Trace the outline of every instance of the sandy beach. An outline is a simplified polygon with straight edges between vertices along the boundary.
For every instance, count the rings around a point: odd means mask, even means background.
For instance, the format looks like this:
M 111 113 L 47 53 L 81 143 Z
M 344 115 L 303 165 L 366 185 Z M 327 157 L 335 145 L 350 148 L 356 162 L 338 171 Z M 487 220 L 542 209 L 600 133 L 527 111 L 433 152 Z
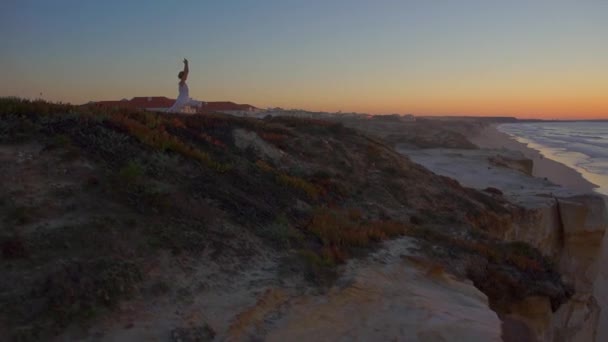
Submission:
M 519 142 L 507 134 L 499 131 L 494 125 L 490 125 L 481 130 L 477 135 L 469 138 L 471 142 L 481 148 L 501 149 L 501 148 L 518 151 L 533 161 L 533 176 L 541 178 L 546 178 L 553 183 L 576 190 L 587 192 L 593 191 L 597 186 L 587 180 L 577 171 L 559 162 L 546 158 L 538 151 L 527 146 L 526 144 Z

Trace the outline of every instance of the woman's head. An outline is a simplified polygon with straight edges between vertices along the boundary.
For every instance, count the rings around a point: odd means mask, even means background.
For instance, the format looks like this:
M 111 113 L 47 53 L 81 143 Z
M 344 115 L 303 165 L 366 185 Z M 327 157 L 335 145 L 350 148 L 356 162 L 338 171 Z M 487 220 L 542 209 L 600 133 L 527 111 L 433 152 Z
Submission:
M 178 74 L 178 78 L 181 80 L 184 74 L 183 70 L 182 72 L 181 70 Z

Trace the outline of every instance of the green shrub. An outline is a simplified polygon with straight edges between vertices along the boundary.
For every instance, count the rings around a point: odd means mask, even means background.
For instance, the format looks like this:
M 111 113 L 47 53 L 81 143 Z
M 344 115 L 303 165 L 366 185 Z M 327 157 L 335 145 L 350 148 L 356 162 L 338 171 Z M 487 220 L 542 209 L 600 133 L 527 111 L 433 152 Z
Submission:
M 34 208 L 29 207 L 12 205 L 7 214 L 6 219 L 7 223 L 12 224 L 23 225 L 32 222 L 36 216 Z
M 71 141 L 70 137 L 64 134 L 59 134 L 55 136 L 53 140 L 53 145 L 59 147 L 65 148 L 71 145 Z
M 139 162 L 131 161 L 120 169 L 118 174 L 120 181 L 124 184 L 128 186 L 132 186 L 136 184 L 140 180 L 143 175 L 143 169 Z
M 347 251 L 354 247 L 369 247 L 372 243 L 403 235 L 409 227 L 399 222 L 386 220 L 382 220 L 367 222 L 362 221 L 362 217 L 363 213 L 355 208 L 348 210 L 332 210 L 325 208 L 321 208 L 315 212 L 307 228 L 308 231 L 312 233 L 320 239 L 324 246 L 335 246 Z
M 136 194 L 142 205 L 150 206 L 162 212 L 170 208 L 171 206 L 170 197 L 170 193 L 165 189 L 160 188 L 157 186 L 140 184 L 140 185 Z
M 12 300 L 4 303 L 4 309 L 12 313 L 13 334 L 8 340 L 50 340 L 52 336 L 74 322 L 84 322 L 97 314 L 104 309 L 114 307 L 123 299 L 130 296 L 135 290 L 143 278 L 141 270 L 134 262 L 104 256 L 90 260 L 82 260 L 76 259 L 65 261 L 55 269 L 36 280 L 32 288 L 27 288 L 28 292 L 13 296 Z
M 270 243 L 274 247 L 278 249 L 289 249 L 293 240 L 297 240 L 302 238 L 298 231 L 294 228 L 290 226 L 288 219 L 283 215 L 279 215 L 273 223 L 264 226 L 256 230 L 257 235 Z
M 209 240 L 205 227 L 201 225 L 190 224 L 186 225 L 180 225 L 161 224 L 148 227 L 146 235 L 148 239 L 148 244 L 154 249 L 159 248 L 169 250 L 174 254 L 179 254 L 186 253 L 195 255 L 202 252 L 208 244 Z
M 117 304 L 120 299 L 131 293 L 135 288 L 135 284 L 139 282 L 142 277 L 139 267 L 132 262 L 101 257 L 97 259 L 84 261 L 75 261 L 66 265 L 58 272 L 48 277 L 43 292 L 49 303 L 49 308 L 57 314 L 59 319 L 68 319 L 79 315 L 86 310 L 94 310 L 98 306 L 107 306 L 111 307 Z
M 536 249 L 527 243 L 518 241 L 514 241 L 506 244 L 505 247 L 510 253 L 516 254 L 528 257 L 536 258 L 540 258 L 541 256 L 540 252 Z
M 320 197 L 321 192 L 320 188 L 313 184 L 299 177 L 291 176 L 283 173 L 279 173 L 276 177 L 278 183 L 286 185 L 303 192 L 312 200 L 316 200 Z
M 15 131 L 18 125 L 19 118 L 14 115 L 7 115 L 0 118 L 0 142 L 9 142 L 12 138 Z
M 298 255 L 303 263 L 303 269 L 305 277 L 310 281 L 317 285 L 324 286 L 330 285 L 337 277 L 336 265 L 332 258 L 318 254 L 309 250 L 299 250 Z

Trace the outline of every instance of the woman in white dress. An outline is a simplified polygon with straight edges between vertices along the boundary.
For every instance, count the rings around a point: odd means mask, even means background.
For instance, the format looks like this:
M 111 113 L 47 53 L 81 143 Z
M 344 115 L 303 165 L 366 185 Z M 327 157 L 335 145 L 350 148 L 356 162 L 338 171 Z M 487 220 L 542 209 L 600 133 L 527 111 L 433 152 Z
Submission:
M 202 102 L 193 99 L 189 97 L 189 91 L 188 86 L 186 82 L 188 75 L 189 71 L 188 60 L 184 58 L 184 67 L 183 71 L 179 72 L 178 77 L 180 81 L 178 85 L 179 94 L 173 106 L 166 111 L 168 112 L 175 113 L 179 113 L 184 112 L 187 106 L 194 107 L 196 111 L 202 106 Z

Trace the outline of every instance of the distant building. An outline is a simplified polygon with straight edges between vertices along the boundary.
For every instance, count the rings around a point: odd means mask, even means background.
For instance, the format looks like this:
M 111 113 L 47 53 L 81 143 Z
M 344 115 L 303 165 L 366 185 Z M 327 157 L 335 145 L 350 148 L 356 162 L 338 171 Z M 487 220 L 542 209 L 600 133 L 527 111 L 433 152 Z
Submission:
M 298 109 L 285 109 L 276 107 L 278 108 L 270 108 L 264 111 L 259 112 L 255 115 L 259 117 L 272 116 L 295 117 L 299 118 L 320 119 L 327 119 L 335 116 L 335 114 L 323 112 L 314 112 Z
M 130 100 L 125 99 L 118 101 L 105 101 L 89 102 L 89 105 L 104 108 L 130 108 L 147 110 L 152 111 L 165 111 L 171 107 L 175 102 L 175 99 L 158 96 L 153 96 L 151 97 L 134 97 Z M 247 104 L 237 104 L 233 102 L 225 101 L 220 101 L 216 102 L 204 102 L 199 112 L 220 112 L 240 116 L 246 116 L 259 110 L 255 107 Z M 183 112 L 192 114 L 197 113 L 198 109 L 194 107 L 186 107 Z
M 416 121 L 416 117 L 411 114 L 385 114 L 383 115 L 375 115 L 374 114 L 373 119 L 379 121 L 383 121 L 390 122 L 388 121 L 401 122 L 411 122 Z
M 91 102 L 90 104 L 97 107 L 108 108 L 129 108 L 142 109 L 154 111 L 163 111 L 171 107 L 174 103 L 176 99 L 172 99 L 165 97 L 155 96 L 153 97 L 133 97 L 131 100 L 123 99 L 119 101 L 103 101 Z
M 233 102 L 223 101 L 219 101 L 217 102 L 207 102 L 203 103 L 201 110 L 204 112 L 219 112 L 236 116 L 253 116 L 261 110 L 253 106 L 246 104 L 237 104 Z
M 402 121 L 416 121 L 416 119 L 414 115 L 410 114 L 406 114 L 401 116 Z

